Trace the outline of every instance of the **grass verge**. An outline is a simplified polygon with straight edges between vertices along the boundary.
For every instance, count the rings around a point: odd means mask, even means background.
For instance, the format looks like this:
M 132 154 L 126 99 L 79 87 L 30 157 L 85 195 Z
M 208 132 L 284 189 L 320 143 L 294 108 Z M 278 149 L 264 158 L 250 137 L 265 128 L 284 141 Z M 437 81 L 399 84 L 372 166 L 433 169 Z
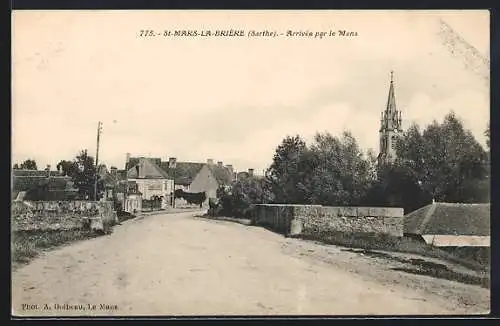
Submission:
M 391 251 L 405 253 L 417 254 L 428 257 L 440 259 L 453 263 L 459 264 L 472 270 L 483 272 L 489 272 L 489 263 L 485 262 L 481 263 L 474 260 L 472 256 L 469 259 L 457 256 L 445 251 L 410 238 L 403 237 L 403 238 L 386 235 L 366 233 L 350 233 L 348 234 L 339 232 L 335 233 L 325 233 L 320 232 L 316 233 L 306 233 L 299 236 L 299 238 L 318 241 L 328 244 L 332 244 L 345 247 L 372 250 L 376 250 Z
M 428 276 L 455 281 L 467 284 L 478 285 L 485 288 L 490 288 L 490 277 L 489 273 L 490 269 L 489 263 L 483 260 L 479 262 L 470 257 L 468 259 L 454 255 L 448 252 L 410 238 L 401 238 L 388 235 L 365 233 L 358 233 L 348 234 L 339 232 L 335 233 L 326 233 L 319 232 L 315 233 L 307 233 L 296 236 L 297 238 L 316 241 L 327 244 L 331 244 L 349 248 L 344 250 L 362 253 L 368 256 L 375 256 L 402 263 L 404 267 L 392 268 L 395 270 L 408 273 Z M 454 271 L 444 264 L 436 263 L 421 259 L 397 257 L 383 252 L 377 252 L 373 250 L 414 254 L 424 257 L 434 258 L 442 261 L 460 265 L 476 272 L 475 275 Z
M 432 277 L 456 281 L 467 284 L 478 285 L 485 288 L 490 288 L 490 278 L 483 275 L 476 275 L 460 273 L 448 268 L 445 264 L 427 261 L 422 259 L 416 258 L 395 257 L 395 256 L 385 253 L 362 249 L 344 249 L 345 251 L 349 251 L 357 253 L 361 253 L 367 256 L 376 257 L 398 262 L 403 264 L 403 267 L 393 267 L 392 270 L 405 272 L 412 274 L 431 276 Z
M 80 240 L 94 238 L 103 234 L 102 233 L 90 230 L 82 229 L 72 229 L 70 230 L 40 230 L 18 231 L 12 232 L 11 243 L 11 256 L 13 268 L 22 264 L 26 264 L 34 258 L 38 256 L 43 250 L 56 247 L 65 244 Z

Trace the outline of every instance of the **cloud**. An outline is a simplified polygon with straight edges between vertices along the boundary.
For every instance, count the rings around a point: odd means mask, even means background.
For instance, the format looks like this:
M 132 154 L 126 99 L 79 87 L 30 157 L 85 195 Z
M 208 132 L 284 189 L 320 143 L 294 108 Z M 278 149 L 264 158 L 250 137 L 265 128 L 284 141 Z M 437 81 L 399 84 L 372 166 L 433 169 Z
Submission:
M 97 121 L 104 121 L 100 158 L 109 165 L 123 166 L 125 152 L 164 157 L 175 156 L 180 160 L 204 161 L 207 157 L 233 164 L 240 170 L 250 167 L 260 170 L 270 163 L 274 149 L 286 134 L 298 134 L 309 140 L 316 131 L 328 131 L 335 134 L 350 128 L 362 147 L 378 149 L 379 116 L 386 104 L 390 69 L 395 71 L 396 98 L 405 122 L 416 121 L 423 124 L 442 117 L 453 108 L 479 140 L 489 118 L 489 91 L 479 77 L 465 68 L 462 61 L 451 56 L 438 37 L 437 12 L 396 11 L 392 12 L 294 12 L 282 11 L 274 13 L 186 12 L 31 12 L 15 12 L 13 25 L 13 160 L 20 160 L 29 155 L 48 163 L 71 157 L 83 147 L 95 152 Z M 173 39 L 137 37 L 137 25 L 160 29 L 223 28 L 294 30 L 354 30 L 359 37 L 322 39 L 294 38 L 267 39 L 263 38 Z M 444 18 L 472 44 L 481 50 L 489 47 L 487 12 L 475 13 L 456 11 Z

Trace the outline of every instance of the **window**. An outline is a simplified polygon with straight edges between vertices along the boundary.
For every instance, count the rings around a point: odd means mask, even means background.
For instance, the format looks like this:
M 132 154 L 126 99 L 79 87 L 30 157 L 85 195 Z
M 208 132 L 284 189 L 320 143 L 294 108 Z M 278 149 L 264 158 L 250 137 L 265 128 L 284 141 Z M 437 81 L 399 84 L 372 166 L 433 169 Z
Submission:
M 392 149 L 396 150 L 397 144 L 397 138 L 394 134 L 392 137 L 392 140 L 391 145 Z

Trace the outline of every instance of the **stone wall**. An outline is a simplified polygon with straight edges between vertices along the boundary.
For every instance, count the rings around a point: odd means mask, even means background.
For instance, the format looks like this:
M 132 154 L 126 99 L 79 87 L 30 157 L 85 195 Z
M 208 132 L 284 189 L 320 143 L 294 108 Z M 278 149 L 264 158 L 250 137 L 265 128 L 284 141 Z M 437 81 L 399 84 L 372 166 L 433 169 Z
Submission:
M 141 195 L 132 194 L 123 200 L 122 208 L 123 210 L 124 211 L 131 214 L 136 214 L 141 212 L 142 210 L 142 199 Z
M 274 230 L 288 235 L 311 234 L 334 232 L 349 233 L 367 233 L 386 234 L 399 237 L 403 236 L 404 217 L 402 208 L 358 207 L 332 207 L 316 205 L 287 205 L 265 204 L 259 204 L 254 207 L 252 220 L 254 224 L 268 226 Z
M 116 213 L 113 209 L 113 202 L 107 201 L 32 201 L 14 201 L 12 204 L 12 231 L 41 230 L 76 229 L 88 227 L 97 230 L 102 230 L 107 231 L 112 226 L 118 222 Z

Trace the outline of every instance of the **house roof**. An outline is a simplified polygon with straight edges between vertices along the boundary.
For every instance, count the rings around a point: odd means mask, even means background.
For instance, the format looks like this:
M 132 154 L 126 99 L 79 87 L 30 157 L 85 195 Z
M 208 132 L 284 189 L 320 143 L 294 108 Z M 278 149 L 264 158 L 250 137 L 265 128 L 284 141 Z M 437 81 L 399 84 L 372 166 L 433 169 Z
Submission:
M 146 158 L 141 158 L 141 160 L 135 165 L 130 168 L 127 172 L 127 177 L 130 179 L 137 179 L 141 178 L 146 179 L 167 179 L 169 178 L 168 174 L 155 163 L 151 160 Z
M 76 190 L 70 177 L 65 177 L 57 176 L 48 178 L 44 176 L 22 176 L 20 177 L 14 177 L 12 185 L 12 197 L 16 198 L 20 192 L 27 192 L 35 189 L 39 186 L 46 184 L 47 186 L 47 190 L 53 192 L 72 192 L 76 191 Z
M 159 166 L 161 165 L 161 158 L 156 158 L 150 157 L 144 158 L 146 157 L 130 157 L 128 162 L 126 165 L 125 169 L 128 170 L 133 167 L 137 165 L 142 159 L 146 159 L 154 163 Z
M 473 204 L 451 203 L 433 203 L 410 213 L 405 216 L 404 232 L 408 234 L 433 235 L 463 235 L 486 236 L 490 236 L 490 204 Z
M 127 180 L 127 172 L 129 171 L 125 170 L 117 170 L 116 175 L 116 179 L 119 180 Z
M 242 171 L 237 173 L 237 177 L 238 181 L 240 179 L 247 178 L 249 177 L 249 173 L 245 171 Z
M 233 179 L 232 174 L 228 168 L 215 165 L 210 165 L 208 166 L 217 181 L 219 185 L 227 185 L 231 184 L 232 180 Z
M 11 174 L 15 177 L 27 177 L 31 176 L 46 177 L 48 176 L 48 172 L 44 170 L 33 170 L 17 169 L 13 169 Z M 61 176 L 61 173 L 58 171 L 50 171 L 50 175 L 53 176 Z
M 163 172 L 156 172 L 156 174 L 160 174 L 160 173 L 170 179 L 174 179 L 176 184 L 181 185 L 190 185 L 202 168 L 207 165 L 219 184 L 230 184 L 233 178 L 230 170 L 226 167 L 222 167 L 215 165 L 209 165 L 205 163 L 193 162 L 176 162 L 175 168 L 170 168 L 168 160 L 162 162 L 160 158 L 145 158 L 133 157 L 129 159 L 129 164 L 130 168 L 127 173 L 127 178 L 136 178 L 137 171 L 132 171 L 144 159 L 153 164 Z
M 206 163 L 186 162 L 176 162 L 176 166 L 174 170 L 174 168 L 169 168 L 169 162 L 161 162 L 161 167 L 170 177 L 174 179 L 176 184 L 183 185 L 190 185 L 193 180 Z
M 106 174 L 101 174 L 101 177 L 104 183 L 105 187 L 113 187 L 117 185 L 118 184 L 119 178 L 110 173 L 104 173 Z

